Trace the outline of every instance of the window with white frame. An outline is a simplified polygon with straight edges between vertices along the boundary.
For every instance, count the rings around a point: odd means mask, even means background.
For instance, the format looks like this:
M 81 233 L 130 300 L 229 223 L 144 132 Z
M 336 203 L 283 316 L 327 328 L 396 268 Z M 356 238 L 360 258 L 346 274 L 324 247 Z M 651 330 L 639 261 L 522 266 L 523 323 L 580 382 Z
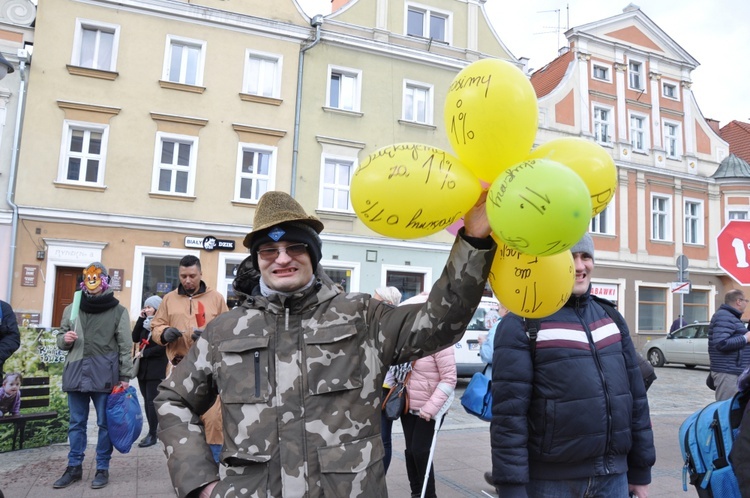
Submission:
M 703 208 L 703 202 L 699 200 L 684 199 L 684 242 L 687 244 L 703 244 L 704 221 Z
M 248 50 L 246 53 L 243 91 L 248 94 L 272 98 L 278 98 L 280 94 L 281 70 L 281 56 L 270 54 L 265 54 Z
M 740 220 L 745 220 L 750 219 L 750 207 L 730 207 L 727 213 L 727 220 L 733 220 L 735 219 Z
M 707 321 L 710 319 L 709 308 L 709 298 L 710 294 L 709 290 L 697 289 L 693 287 L 689 293 L 682 295 L 683 299 L 684 317 L 686 323 L 692 323 L 698 321 Z
M 257 202 L 262 195 L 269 190 L 273 190 L 276 155 L 276 150 L 258 145 L 240 144 L 239 148 L 235 192 L 235 200 L 247 202 Z
M 410 36 L 429 38 L 436 41 L 450 43 L 449 36 L 451 18 L 450 13 L 436 11 L 423 6 L 411 5 L 407 5 L 406 34 Z
M 120 26 L 116 25 L 77 18 L 71 65 L 106 71 L 115 71 L 119 39 Z
M 653 286 L 641 285 L 637 287 L 638 295 L 638 329 L 637 333 L 662 332 L 667 332 L 666 314 L 667 312 L 667 288 Z
M 152 182 L 152 192 L 181 195 L 194 195 L 195 174 L 198 142 L 198 137 L 170 134 L 158 132 L 156 143 L 154 172 Z
M 350 199 L 350 189 L 351 181 L 355 165 L 353 161 L 349 159 L 326 157 L 322 168 L 320 204 L 321 209 L 338 211 L 351 212 L 352 210 Z
M 332 65 L 329 69 L 328 92 L 328 101 L 327 106 L 333 108 L 350 111 L 359 112 L 360 106 L 361 70 L 333 67 Z
M 645 116 L 634 114 L 630 114 L 630 135 L 631 145 L 634 151 L 645 152 L 647 148 L 646 139 L 646 133 L 647 129 Z
M 75 122 L 66 120 L 63 125 L 63 135 L 58 173 L 58 182 L 73 183 L 96 186 L 103 186 L 108 132 L 110 126 L 90 123 Z
M 403 118 L 406 121 L 415 122 L 425 124 L 432 124 L 433 120 L 433 91 L 432 86 L 405 80 Z
M 360 290 L 361 262 L 354 262 L 338 260 L 327 260 L 323 259 L 320 263 L 325 272 L 334 283 L 341 285 L 346 292 L 357 292 Z
M 593 217 L 590 226 L 590 232 L 595 233 L 611 235 L 615 235 L 615 202 L 613 198 L 604 210 Z
M 677 85 L 672 83 L 662 82 L 662 88 L 663 96 L 672 99 L 678 100 L 678 92 Z
M 665 153 L 668 158 L 679 158 L 681 154 L 680 133 L 679 124 L 671 122 L 664 121 L 664 137 Z
M 593 78 L 598 80 L 610 82 L 611 81 L 610 76 L 610 68 L 599 64 L 593 64 L 592 69 L 592 74 Z
M 599 106 L 594 106 L 594 128 L 595 140 L 601 144 L 610 144 L 611 142 L 610 130 L 611 124 L 611 116 L 612 112 L 611 109 Z
M 201 86 L 203 83 L 203 72 L 205 56 L 206 41 L 195 40 L 168 35 L 165 58 L 165 63 L 163 73 L 163 80 L 188 85 Z
M 644 90 L 643 69 L 643 63 L 638 61 L 631 60 L 628 65 L 629 83 L 629 88 L 636 90 Z
M 228 308 L 232 309 L 241 304 L 241 300 L 235 291 L 233 286 L 233 282 L 238 273 L 240 264 L 247 255 L 237 255 L 230 253 L 222 252 L 219 256 L 219 270 L 217 278 L 217 285 L 216 289 L 223 295 L 227 303 Z
M 652 240 L 667 241 L 671 241 L 671 198 L 667 196 L 657 195 L 652 195 L 652 218 L 651 236 Z

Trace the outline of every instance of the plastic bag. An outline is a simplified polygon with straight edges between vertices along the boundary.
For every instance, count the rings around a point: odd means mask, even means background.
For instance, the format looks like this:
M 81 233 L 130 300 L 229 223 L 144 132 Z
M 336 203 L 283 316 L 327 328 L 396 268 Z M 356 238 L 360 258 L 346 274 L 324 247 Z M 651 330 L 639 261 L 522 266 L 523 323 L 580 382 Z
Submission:
M 117 385 L 108 397 L 106 410 L 108 431 L 110 439 L 115 449 L 124 454 L 129 452 L 133 443 L 140 435 L 143 424 L 143 417 L 136 390 L 132 385 L 125 389 Z

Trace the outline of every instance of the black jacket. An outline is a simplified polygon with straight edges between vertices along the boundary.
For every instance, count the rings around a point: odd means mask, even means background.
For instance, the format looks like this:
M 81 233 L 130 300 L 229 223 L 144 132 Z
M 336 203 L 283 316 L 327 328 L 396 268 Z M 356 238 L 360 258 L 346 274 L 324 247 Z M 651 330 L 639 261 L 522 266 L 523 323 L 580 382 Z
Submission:
M 149 340 L 143 351 L 137 375 L 138 381 L 149 380 L 163 380 L 166 375 L 167 362 L 166 347 Z M 139 317 L 132 332 L 132 338 L 133 342 L 139 345 L 142 340 L 148 340 L 150 331 L 143 327 L 144 317 Z
M 0 301 L 0 309 L 2 313 L 2 320 L 0 323 L 0 375 L 3 371 L 3 364 L 20 346 L 20 334 L 15 314 L 11 306 L 4 301 Z
M 530 478 L 552 480 L 587 478 L 598 475 L 627 473 L 629 484 L 649 484 L 655 453 L 646 393 L 634 346 L 627 330 L 622 333 L 600 305 L 587 294 L 579 297 L 572 296 L 563 308 L 552 315 L 541 320 L 533 359 L 523 319 L 510 313 L 500 323 L 495 338 L 493 357 L 493 416 L 491 428 L 493 479 L 503 496 L 526 496 L 525 485 Z

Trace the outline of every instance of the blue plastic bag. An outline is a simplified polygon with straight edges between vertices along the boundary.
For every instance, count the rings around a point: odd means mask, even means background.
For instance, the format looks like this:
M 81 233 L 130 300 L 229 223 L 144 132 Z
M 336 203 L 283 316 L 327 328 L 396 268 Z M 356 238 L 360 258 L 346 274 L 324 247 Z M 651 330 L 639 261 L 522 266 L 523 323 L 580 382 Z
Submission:
M 108 397 L 106 411 L 109 437 L 115 449 L 122 453 L 128 453 L 133 443 L 140 435 L 143 424 L 143 417 L 136 390 L 133 386 L 123 389 L 118 385 Z

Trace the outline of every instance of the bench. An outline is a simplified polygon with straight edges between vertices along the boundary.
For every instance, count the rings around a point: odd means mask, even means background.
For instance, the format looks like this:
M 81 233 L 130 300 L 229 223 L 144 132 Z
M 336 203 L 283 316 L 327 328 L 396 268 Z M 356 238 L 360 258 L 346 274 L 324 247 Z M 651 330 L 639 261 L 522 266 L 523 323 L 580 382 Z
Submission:
M 17 441 L 20 442 L 19 449 L 23 449 L 25 437 L 26 422 L 40 420 L 53 419 L 58 416 L 57 411 L 48 411 L 24 413 L 23 410 L 30 408 L 42 408 L 49 407 L 50 401 L 50 396 L 49 377 L 30 377 L 23 378 L 20 391 L 21 400 L 20 407 L 21 411 L 20 415 L 0 417 L 0 424 L 14 423 L 14 429 L 13 434 L 12 451 L 16 450 Z

